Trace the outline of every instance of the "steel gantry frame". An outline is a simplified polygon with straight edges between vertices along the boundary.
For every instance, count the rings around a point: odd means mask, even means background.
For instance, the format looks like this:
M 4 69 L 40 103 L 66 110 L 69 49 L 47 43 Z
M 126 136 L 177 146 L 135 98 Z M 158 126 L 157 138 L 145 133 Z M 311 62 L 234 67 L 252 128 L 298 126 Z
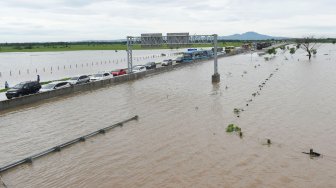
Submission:
M 127 56 L 128 68 L 128 72 L 131 73 L 133 72 L 133 61 L 132 48 L 134 44 L 139 44 L 142 46 L 146 46 L 150 47 L 163 45 L 163 44 L 175 46 L 186 46 L 194 44 L 213 44 L 214 50 L 214 75 L 212 75 L 212 82 L 219 82 L 220 80 L 220 76 L 218 72 L 218 60 L 217 53 L 218 43 L 217 39 L 218 37 L 217 33 L 212 35 L 188 35 L 184 37 L 188 37 L 187 42 L 185 39 L 181 41 L 176 41 L 172 42 L 167 38 L 172 36 L 170 36 L 155 37 L 151 38 L 151 39 L 150 43 L 145 44 L 142 40 L 142 36 L 127 36 Z

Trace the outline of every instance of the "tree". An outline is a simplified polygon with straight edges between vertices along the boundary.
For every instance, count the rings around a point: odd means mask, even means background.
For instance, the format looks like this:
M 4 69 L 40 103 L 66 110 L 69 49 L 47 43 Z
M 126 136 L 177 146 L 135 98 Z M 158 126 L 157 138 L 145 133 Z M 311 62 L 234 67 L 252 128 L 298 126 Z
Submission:
M 292 56 L 295 52 L 296 51 L 295 48 L 290 48 L 290 54 L 292 54 Z
M 271 48 L 267 50 L 267 53 L 270 55 L 274 54 L 275 56 L 276 52 L 276 49 L 275 48 Z
M 334 39 L 332 42 L 332 44 L 335 44 L 336 42 Z
M 297 46 L 302 49 L 306 51 L 307 53 L 307 57 L 308 55 L 310 61 L 312 54 L 313 53 L 317 54 L 314 52 L 316 52 L 317 44 L 317 39 L 315 39 L 312 35 L 311 37 L 307 37 L 300 39 L 297 40 L 296 43 L 297 41 Z

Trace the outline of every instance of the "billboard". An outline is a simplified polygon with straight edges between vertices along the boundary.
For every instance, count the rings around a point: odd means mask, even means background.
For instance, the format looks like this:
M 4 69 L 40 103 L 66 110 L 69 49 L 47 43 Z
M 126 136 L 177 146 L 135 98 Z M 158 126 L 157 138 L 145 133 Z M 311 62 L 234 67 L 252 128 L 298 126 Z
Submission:
M 161 46 L 163 44 L 163 40 L 162 33 L 144 33 L 146 34 L 141 34 L 141 46 L 144 47 L 152 47 Z
M 184 46 L 189 44 L 190 43 L 189 40 L 189 33 L 167 33 L 167 45 L 172 47 L 173 45 L 173 47 L 180 46 Z

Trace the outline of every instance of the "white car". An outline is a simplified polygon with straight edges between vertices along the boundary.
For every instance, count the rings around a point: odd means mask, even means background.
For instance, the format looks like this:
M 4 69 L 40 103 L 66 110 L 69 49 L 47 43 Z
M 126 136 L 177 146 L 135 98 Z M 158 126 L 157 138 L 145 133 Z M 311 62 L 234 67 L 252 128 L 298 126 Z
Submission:
M 71 79 L 67 81 L 69 83 L 73 85 L 85 83 L 88 83 L 90 80 L 89 76 L 85 75 L 81 75 L 81 76 L 72 77 Z
M 171 59 L 166 59 L 168 60 L 164 60 L 161 65 L 162 66 L 171 66 L 173 64 L 173 60 Z
M 108 79 L 113 77 L 110 73 L 106 72 L 104 73 L 100 73 L 94 74 L 90 77 L 90 81 L 95 81 Z
M 142 72 L 147 70 L 145 66 L 140 65 L 138 66 L 134 66 L 133 69 L 133 73 Z
M 56 82 L 52 82 L 48 84 L 42 85 L 42 88 L 38 91 L 40 92 L 44 92 L 53 90 L 58 89 L 69 87 L 72 85 L 66 81 L 54 81 Z

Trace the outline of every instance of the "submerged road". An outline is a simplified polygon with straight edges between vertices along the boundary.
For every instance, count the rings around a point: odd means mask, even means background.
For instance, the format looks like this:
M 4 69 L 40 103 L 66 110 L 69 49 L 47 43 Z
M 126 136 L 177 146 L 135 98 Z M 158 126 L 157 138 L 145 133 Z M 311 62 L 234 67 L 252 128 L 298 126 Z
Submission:
M 299 52 L 292 57 L 288 54 L 278 53 L 274 59 L 267 61 L 255 54 L 240 55 L 219 59 L 219 71 L 221 75 L 221 82 L 215 85 L 211 84 L 213 62 L 209 61 L 184 67 L 173 71 L 151 76 L 143 79 L 97 90 L 51 100 L 45 103 L 31 105 L 25 108 L 0 114 L 0 165 L 9 163 L 106 126 L 135 115 L 139 115 L 139 120 L 127 123 L 124 127 L 118 128 L 103 135 L 34 161 L 31 165 L 25 165 L 2 174 L 3 180 L 10 187 L 172 187 L 334 187 L 336 175 L 333 167 L 336 163 L 335 140 L 336 131 L 333 124 L 336 120 L 336 113 L 333 108 L 336 104 L 335 87 L 330 87 L 334 82 L 334 74 L 336 70 L 335 55 L 323 56 L 336 48 L 331 45 L 320 49 L 321 54 L 310 62 L 306 61 L 305 54 Z M 242 139 L 235 134 L 225 133 L 226 125 L 233 123 L 242 128 L 244 135 Z M 311 148 L 323 154 L 323 158 L 313 160 L 301 153 Z M 239 118 L 233 112 L 234 107 L 244 109 Z M 270 147 L 263 145 L 266 138 L 270 138 L 273 143 Z M 259 86 L 266 82 L 260 91 Z M 258 92 L 256 96 L 251 95 Z

